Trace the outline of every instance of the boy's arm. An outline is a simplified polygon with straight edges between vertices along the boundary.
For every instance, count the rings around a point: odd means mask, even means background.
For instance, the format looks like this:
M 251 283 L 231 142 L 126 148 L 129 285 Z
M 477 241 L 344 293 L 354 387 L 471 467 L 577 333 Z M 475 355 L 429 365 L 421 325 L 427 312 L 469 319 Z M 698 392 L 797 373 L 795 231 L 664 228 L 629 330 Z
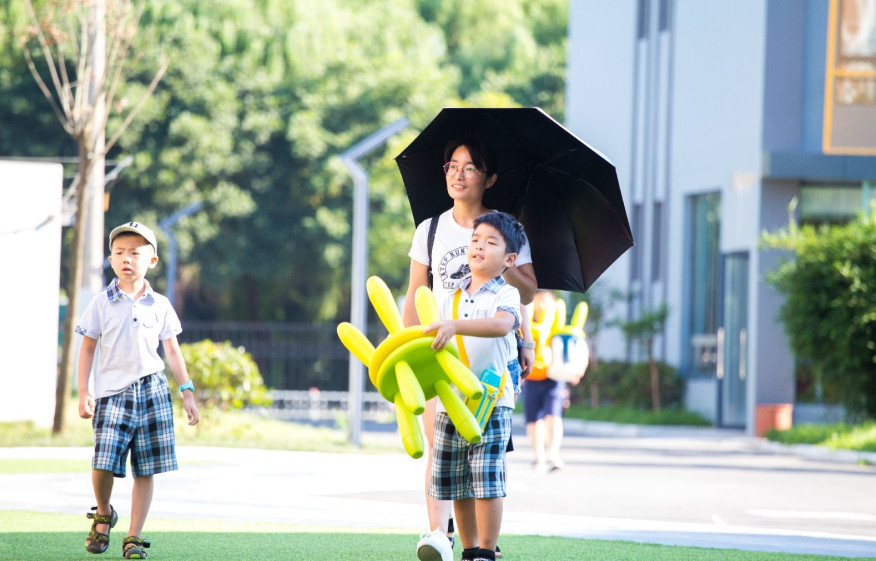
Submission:
M 456 335 L 483 337 L 501 337 L 506 335 L 514 329 L 517 319 L 513 313 L 500 309 L 492 318 L 468 319 L 451 319 L 434 322 L 424 328 L 424 333 L 436 332 L 435 338 L 431 346 L 435 350 L 440 350 Z
M 83 336 L 78 363 L 77 383 L 79 398 L 78 408 L 80 417 L 84 419 L 88 419 L 93 417 L 95 404 L 94 398 L 89 392 L 89 382 L 92 369 L 97 340 L 87 336 Z
M 165 356 L 172 374 L 180 386 L 186 384 L 189 380 L 185 363 L 178 343 L 177 336 L 162 341 Z M 187 389 L 180 393 L 182 393 L 184 407 L 190 426 L 197 424 L 199 420 L 199 412 L 194 397 L 194 392 Z

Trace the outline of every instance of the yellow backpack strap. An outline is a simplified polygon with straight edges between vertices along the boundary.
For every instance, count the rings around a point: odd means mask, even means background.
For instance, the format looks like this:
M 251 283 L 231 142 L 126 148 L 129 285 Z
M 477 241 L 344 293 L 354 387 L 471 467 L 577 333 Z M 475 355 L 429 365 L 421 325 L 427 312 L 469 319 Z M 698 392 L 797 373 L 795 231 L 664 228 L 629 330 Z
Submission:
M 460 360 L 468 367 L 470 366 L 467 354 L 464 347 L 462 335 L 457 333 L 455 337 Z M 453 318 L 454 320 L 458 319 L 458 308 L 462 290 L 461 288 L 457 288 L 453 297 Z
M 461 335 L 457 333 L 455 337 L 460 360 L 468 367 L 470 366 L 469 360 L 463 343 L 463 339 Z M 462 289 L 458 288 L 454 294 L 453 299 L 453 319 L 458 319 L 458 310 Z M 509 373 L 506 367 L 501 378 L 501 384 L 498 396 L 501 397 L 504 393 L 504 389 Z

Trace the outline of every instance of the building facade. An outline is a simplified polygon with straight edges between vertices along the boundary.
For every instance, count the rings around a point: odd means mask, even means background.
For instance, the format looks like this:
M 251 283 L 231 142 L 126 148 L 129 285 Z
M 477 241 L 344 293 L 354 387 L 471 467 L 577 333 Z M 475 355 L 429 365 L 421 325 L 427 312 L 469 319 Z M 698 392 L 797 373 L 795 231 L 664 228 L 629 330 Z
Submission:
M 627 321 L 667 303 L 671 314 L 655 346 L 657 357 L 679 368 L 687 382 L 686 407 L 700 412 L 720 426 L 741 427 L 754 434 L 758 416 L 795 401 L 795 362 L 777 314 L 783 299 L 764 279 L 785 256 L 760 246 L 761 233 L 788 226 L 790 215 L 799 221 L 845 220 L 869 205 L 876 177 L 876 0 L 571 0 L 566 123 L 569 129 L 612 159 L 617 168 L 636 245 L 606 272 L 594 288 L 595 297 L 610 288 L 632 295 L 621 305 L 615 304 L 607 315 Z M 602 358 L 636 358 L 618 330 L 606 330 L 598 336 Z M 797 420 L 818 420 L 819 410 L 798 404 L 794 409 Z

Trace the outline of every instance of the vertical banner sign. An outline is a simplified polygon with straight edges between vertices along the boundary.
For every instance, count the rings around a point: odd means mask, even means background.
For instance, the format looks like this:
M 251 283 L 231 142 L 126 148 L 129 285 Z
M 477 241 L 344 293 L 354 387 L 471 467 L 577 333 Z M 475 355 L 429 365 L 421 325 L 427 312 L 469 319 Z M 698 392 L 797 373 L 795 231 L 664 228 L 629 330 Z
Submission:
M 876 0 L 831 0 L 828 20 L 823 143 L 823 151 L 829 154 L 876 155 Z

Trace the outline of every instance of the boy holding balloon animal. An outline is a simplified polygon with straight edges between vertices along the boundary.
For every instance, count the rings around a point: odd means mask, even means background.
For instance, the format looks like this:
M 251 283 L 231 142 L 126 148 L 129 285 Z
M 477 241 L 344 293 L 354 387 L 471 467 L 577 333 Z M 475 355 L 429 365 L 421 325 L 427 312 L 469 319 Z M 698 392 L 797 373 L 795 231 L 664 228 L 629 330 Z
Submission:
M 517 253 L 526 239 L 522 226 L 509 214 L 494 212 L 476 218 L 467 254 L 471 274 L 452 295 L 444 300 L 439 311 L 442 319 L 425 327 L 424 333 L 436 333 L 432 348 L 439 350 L 455 339 L 461 360 L 477 375 L 488 370 L 502 372 L 517 349 L 514 331 L 520 325 L 520 297 L 517 289 L 505 282 L 502 275 L 505 269 L 514 265 Z M 503 375 L 500 394 L 483 428 L 482 441 L 474 446 L 460 436 L 440 402 L 435 427 L 429 495 L 436 499 L 453 501 L 458 534 L 463 548 L 461 561 L 494 561 L 506 493 L 505 482 L 505 453 L 511 430 L 511 417 L 514 406 L 514 389 L 509 375 Z

